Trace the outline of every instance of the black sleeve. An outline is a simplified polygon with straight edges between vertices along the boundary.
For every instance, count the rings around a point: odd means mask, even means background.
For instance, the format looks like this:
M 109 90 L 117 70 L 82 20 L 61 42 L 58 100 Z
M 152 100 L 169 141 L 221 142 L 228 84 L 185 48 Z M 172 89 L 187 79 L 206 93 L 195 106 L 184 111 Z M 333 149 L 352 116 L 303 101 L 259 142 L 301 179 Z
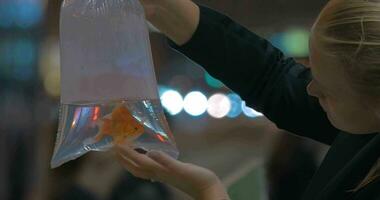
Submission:
M 222 81 L 225 85 L 238 94 L 246 101 L 248 105 L 261 112 L 272 121 L 280 128 L 302 136 L 308 137 L 327 144 L 331 144 L 339 131 L 332 126 L 315 98 L 309 96 L 306 91 L 307 85 L 311 78 L 309 69 L 302 65 L 297 63 L 291 58 L 285 58 L 282 52 L 274 47 L 267 41 L 260 37 L 233 21 L 228 17 L 209 8 L 200 6 L 201 15 L 198 27 L 191 39 L 185 44 L 181 46 L 177 46 L 171 41 L 169 42 L 171 46 L 181 52 L 194 61 L 200 64 L 207 71 L 216 78 Z

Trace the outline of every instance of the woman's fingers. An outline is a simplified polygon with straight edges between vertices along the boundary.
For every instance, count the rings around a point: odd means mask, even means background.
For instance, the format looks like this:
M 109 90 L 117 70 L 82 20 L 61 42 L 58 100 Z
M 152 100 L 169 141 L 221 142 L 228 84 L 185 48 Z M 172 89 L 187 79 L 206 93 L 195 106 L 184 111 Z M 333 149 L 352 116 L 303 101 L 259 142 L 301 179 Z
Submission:
M 161 169 L 161 166 L 151 159 L 145 155 L 139 153 L 133 149 L 128 146 L 124 147 L 119 147 L 119 151 L 123 156 L 128 158 L 134 162 L 139 166 L 145 169 L 152 170 L 156 170 Z
M 117 152 L 117 157 L 119 161 L 123 166 L 125 168 L 132 174 L 137 177 L 145 179 L 149 179 L 152 178 L 148 172 L 142 169 L 135 163 L 129 159 L 118 153 Z
M 179 170 L 181 167 L 181 163 L 164 153 L 156 151 L 151 151 L 147 153 L 147 156 L 158 163 L 163 167 L 170 171 L 175 170 Z
M 121 162 L 125 167 L 128 170 L 135 176 L 147 179 L 152 179 L 165 182 L 171 181 L 173 175 L 177 174 L 178 175 L 185 173 L 186 169 L 187 169 L 186 165 L 180 162 L 166 154 L 158 151 L 151 151 L 146 154 L 139 153 L 128 145 L 118 146 L 116 149 L 121 156 Z

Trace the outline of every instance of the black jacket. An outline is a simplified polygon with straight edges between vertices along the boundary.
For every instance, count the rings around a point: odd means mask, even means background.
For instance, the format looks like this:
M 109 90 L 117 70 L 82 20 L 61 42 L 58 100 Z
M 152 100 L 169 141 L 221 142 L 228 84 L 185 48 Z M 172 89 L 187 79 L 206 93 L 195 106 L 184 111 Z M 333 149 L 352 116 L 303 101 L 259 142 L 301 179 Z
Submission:
M 262 113 L 280 128 L 294 133 L 301 136 L 307 137 L 331 146 L 323 162 L 309 184 L 308 188 L 304 192 L 303 199 L 308 200 L 337 199 L 354 199 L 367 200 L 380 199 L 380 180 L 378 179 L 357 192 L 349 192 L 363 179 L 380 155 L 380 134 L 357 135 L 341 132 L 331 125 L 316 99 L 307 94 L 306 87 L 311 78 L 309 69 L 290 58 L 285 58 L 281 51 L 272 46 L 269 42 L 236 23 L 228 17 L 208 8 L 201 6 L 201 14 L 199 26 L 190 41 L 181 46 L 177 46 L 171 41 L 170 45 L 204 67 L 209 73 L 223 82 L 231 89 L 237 93 L 251 106 Z

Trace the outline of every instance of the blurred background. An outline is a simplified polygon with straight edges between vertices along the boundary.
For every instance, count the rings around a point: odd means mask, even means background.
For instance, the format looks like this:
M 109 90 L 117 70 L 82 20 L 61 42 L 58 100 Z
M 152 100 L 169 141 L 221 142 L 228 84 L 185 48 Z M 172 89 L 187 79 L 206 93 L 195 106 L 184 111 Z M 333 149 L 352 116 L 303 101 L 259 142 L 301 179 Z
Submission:
M 60 92 L 59 16 L 61 0 L 0 0 L 0 199 L 5 200 L 86 199 L 113 200 L 153 200 L 189 199 L 184 194 L 168 186 L 135 178 L 122 169 L 111 153 L 91 153 L 53 170 L 49 166 L 57 130 Z M 167 46 L 165 38 L 156 33 L 150 35 L 161 101 L 181 154 L 180 159 L 206 167 L 216 172 L 226 185 L 232 199 L 298 199 L 318 165 L 326 150 L 325 146 L 312 141 L 294 136 L 279 129 L 259 113 L 245 105 L 242 99 L 208 74 L 199 66 Z M 288 56 L 295 57 L 307 66 L 309 29 L 320 10 L 327 0 L 200 0 L 195 2 L 211 7 L 227 14 L 251 30 L 271 41 Z

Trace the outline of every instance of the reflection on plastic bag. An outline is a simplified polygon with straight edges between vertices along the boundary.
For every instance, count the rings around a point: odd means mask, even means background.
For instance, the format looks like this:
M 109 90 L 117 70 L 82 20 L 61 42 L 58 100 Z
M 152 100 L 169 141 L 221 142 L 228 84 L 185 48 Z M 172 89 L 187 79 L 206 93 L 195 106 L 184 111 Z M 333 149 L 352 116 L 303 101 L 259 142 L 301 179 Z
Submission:
M 65 0 L 62 5 L 60 27 L 61 49 L 61 106 L 60 119 L 54 154 L 51 163 L 53 168 L 78 157 L 89 151 L 104 151 L 116 144 L 122 144 L 128 141 L 133 143 L 134 147 L 146 150 L 161 150 L 176 158 L 178 154 L 174 139 L 167 124 L 158 96 L 156 79 L 153 67 L 148 31 L 144 16 L 143 9 L 138 0 Z

